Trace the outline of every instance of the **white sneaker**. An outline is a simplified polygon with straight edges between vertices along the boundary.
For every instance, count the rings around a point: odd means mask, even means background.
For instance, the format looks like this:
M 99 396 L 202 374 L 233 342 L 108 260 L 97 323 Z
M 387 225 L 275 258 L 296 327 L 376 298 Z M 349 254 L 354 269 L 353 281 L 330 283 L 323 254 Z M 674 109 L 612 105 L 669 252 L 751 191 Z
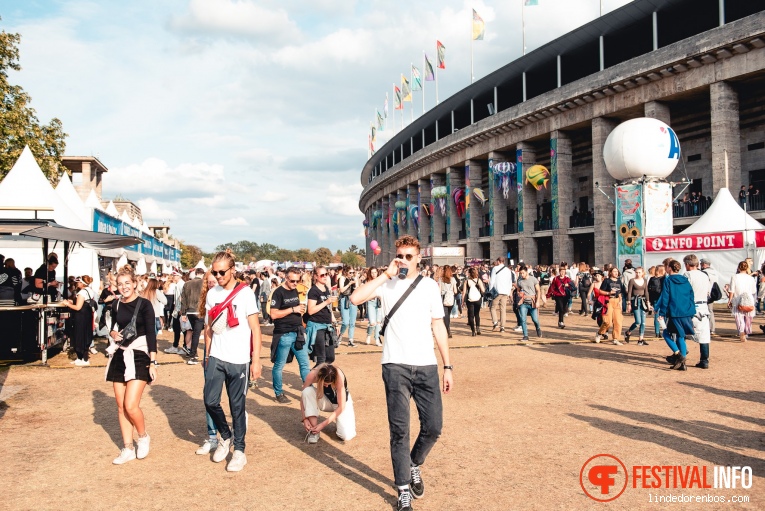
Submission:
M 594 342 L 596 343 L 600 343 L 601 341 L 601 335 L 598 333 L 596 333 Z
M 174 347 L 171 346 L 171 347 L 164 349 L 164 353 L 173 354 L 178 354 L 179 352 L 178 348 Z
M 242 470 L 247 463 L 246 455 L 241 451 L 235 450 L 233 454 L 232 458 L 227 467 L 226 470 L 230 472 L 237 472 Z
M 96 355 L 94 354 L 98 354 L 98 352 L 95 347 L 91 347 L 89 351 L 91 352 L 89 353 Z
M 612 343 L 612 344 L 617 345 L 622 345 L 622 343 L 621 342 L 617 340 L 613 340 Z
M 132 460 L 136 459 L 135 449 L 123 448 L 121 451 L 119 456 L 113 460 L 113 464 L 120 465 Z
M 515 332 L 522 332 L 523 330 L 522 326 L 518 326 L 512 330 Z
M 90 362 L 81 359 L 77 359 L 74 363 L 75 366 L 81 367 L 86 366 L 90 366 Z
M 220 440 L 216 449 L 213 455 L 213 462 L 218 463 L 224 460 L 227 456 L 230 450 L 231 437 L 230 439 L 224 440 Z
M 136 451 L 136 455 L 137 459 L 144 459 L 149 454 L 150 442 L 150 437 L 148 433 L 143 437 L 139 437 L 136 442 L 137 447 Z
M 308 434 L 306 438 L 306 442 L 309 444 L 317 444 L 320 437 L 320 433 L 308 433 Z
M 212 449 L 217 449 L 218 443 L 217 439 L 214 441 L 208 438 L 204 442 L 195 452 L 195 454 L 200 455 L 204 455 L 209 454 Z
M 375 344 L 375 345 L 380 347 L 384 345 L 380 342 L 378 340 Z

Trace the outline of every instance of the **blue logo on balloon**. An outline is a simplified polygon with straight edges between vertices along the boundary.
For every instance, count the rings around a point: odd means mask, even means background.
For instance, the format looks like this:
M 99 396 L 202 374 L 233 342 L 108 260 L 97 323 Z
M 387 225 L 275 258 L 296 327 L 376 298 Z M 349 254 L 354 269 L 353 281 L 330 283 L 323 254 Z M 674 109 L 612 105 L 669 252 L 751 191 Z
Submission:
M 676 134 L 672 129 L 668 127 L 667 129 L 670 137 L 670 148 L 669 152 L 668 159 L 679 159 L 680 155 L 680 149 L 679 142 L 678 138 Z

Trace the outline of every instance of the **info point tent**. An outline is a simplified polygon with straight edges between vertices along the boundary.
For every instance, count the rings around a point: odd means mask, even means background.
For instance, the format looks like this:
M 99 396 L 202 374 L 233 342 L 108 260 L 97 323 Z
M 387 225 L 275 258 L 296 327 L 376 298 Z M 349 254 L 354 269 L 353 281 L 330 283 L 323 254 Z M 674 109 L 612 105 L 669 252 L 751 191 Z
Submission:
M 645 267 L 660 265 L 665 258 L 670 257 L 682 262 L 684 255 L 694 254 L 700 259 L 704 258 L 710 260 L 712 266 L 718 273 L 720 286 L 730 282 L 732 275 L 736 273 L 738 263 L 748 257 L 752 257 L 756 270 L 765 260 L 765 248 L 756 246 L 756 232 L 764 230 L 765 226 L 744 211 L 726 187 L 719 191 L 713 203 L 704 214 L 690 226 L 679 234 L 667 236 L 649 237 L 645 239 Z

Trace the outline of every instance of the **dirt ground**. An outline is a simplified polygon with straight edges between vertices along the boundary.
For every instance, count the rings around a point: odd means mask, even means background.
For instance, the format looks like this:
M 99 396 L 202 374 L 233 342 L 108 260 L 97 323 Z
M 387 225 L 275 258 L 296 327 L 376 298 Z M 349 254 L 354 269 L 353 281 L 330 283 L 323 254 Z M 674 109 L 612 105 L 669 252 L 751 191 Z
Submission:
M 423 468 L 426 496 L 413 504 L 416 510 L 472 509 L 503 510 L 656 509 L 765 509 L 765 394 L 762 377 L 765 366 L 765 336 L 755 335 L 745 344 L 735 341 L 732 320 L 719 310 L 717 333 L 711 348 L 711 370 L 697 369 L 698 345 L 689 342 L 689 371 L 670 371 L 662 358 L 670 352 L 664 342 L 650 338 L 650 346 L 593 344 L 594 321 L 571 314 L 565 330 L 555 328 L 556 318 L 549 309 L 542 314 L 544 339 L 529 346 L 519 345 L 520 333 L 492 334 L 486 326 L 481 337 L 469 337 L 465 319 L 453 319 L 452 357 L 456 388 L 444 398 L 444 430 Z M 263 376 L 248 396 L 247 467 L 237 475 L 193 452 L 206 436 L 202 390 L 202 367 L 183 364 L 180 356 L 160 353 L 159 380 L 146 391 L 142 404 L 152 442 L 150 456 L 118 467 L 110 463 L 119 451 L 120 438 L 111 386 L 104 382 L 103 354 L 92 356 L 100 367 L 74 368 L 63 353 L 51 359 L 49 368 L 35 364 L 0 368 L 0 474 L 3 509 L 210 509 L 295 510 L 320 509 L 387 510 L 395 506 L 379 347 L 340 348 L 336 363 L 346 372 L 357 413 L 358 437 L 345 444 L 335 439 L 332 426 L 316 446 L 304 443 L 298 400 L 300 385 L 296 362 L 285 367 L 285 390 L 292 404 L 276 404 L 270 387 L 271 365 L 265 358 Z M 750 489 L 645 489 L 632 487 L 632 465 L 673 465 L 707 467 L 711 484 L 712 465 L 750 466 L 754 476 Z M 606 505 L 590 499 L 580 485 L 580 472 L 587 459 L 604 452 L 616 456 L 627 466 L 631 476 L 624 494 Z M 749 503 L 655 503 L 658 495 L 746 497 Z M 358 322 L 356 341 L 364 341 L 366 323 Z M 163 332 L 160 348 L 168 347 L 170 335 Z M 585 479 L 585 489 L 597 495 L 597 489 Z M 413 407 L 413 438 L 418 431 Z

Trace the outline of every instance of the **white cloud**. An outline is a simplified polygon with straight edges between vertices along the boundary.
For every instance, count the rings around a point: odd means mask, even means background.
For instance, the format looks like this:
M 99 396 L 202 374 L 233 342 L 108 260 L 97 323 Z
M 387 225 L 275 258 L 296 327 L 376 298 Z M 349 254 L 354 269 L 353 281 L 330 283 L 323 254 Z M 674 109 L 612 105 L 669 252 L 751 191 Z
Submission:
M 162 207 L 154 198 L 145 198 L 137 201 L 137 205 L 141 208 L 142 217 L 146 220 L 147 219 L 157 221 L 172 219 L 176 219 L 177 215 L 175 211 L 167 207 Z
M 235 217 L 224 220 L 220 222 L 221 225 L 230 226 L 248 226 L 249 224 L 245 218 L 241 217 Z
M 271 191 L 268 191 L 258 197 L 257 196 L 257 200 L 264 202 L 279 202 L 285 200 L 287 197 L 287 195 L 283 193 Z
M 172 16 L 169 27 L 185 32 L 227 36 L 233 35 L 251 37 L 273 42 L 282 42 L 296 39 L 300 36 L 300 32 L 295 22 L 291 20 L 284 9 L 263 7 L 252 1 L 246 0 L 190 0 L 187 13 L 180 16 Z
M 226 184 L 222 165 L 202 163 L 185 163 L 172 167 L 165 161 L 159 158 L 153 157 L 145 160 L 141 163 L 110 169 L 104 177 L 105 194 L 119 195 L 136 200 L 143 199 L 148 197 L 157 198 L 163 198 L 172 197 L 176 199 L 204 199 L 213 197 Z

